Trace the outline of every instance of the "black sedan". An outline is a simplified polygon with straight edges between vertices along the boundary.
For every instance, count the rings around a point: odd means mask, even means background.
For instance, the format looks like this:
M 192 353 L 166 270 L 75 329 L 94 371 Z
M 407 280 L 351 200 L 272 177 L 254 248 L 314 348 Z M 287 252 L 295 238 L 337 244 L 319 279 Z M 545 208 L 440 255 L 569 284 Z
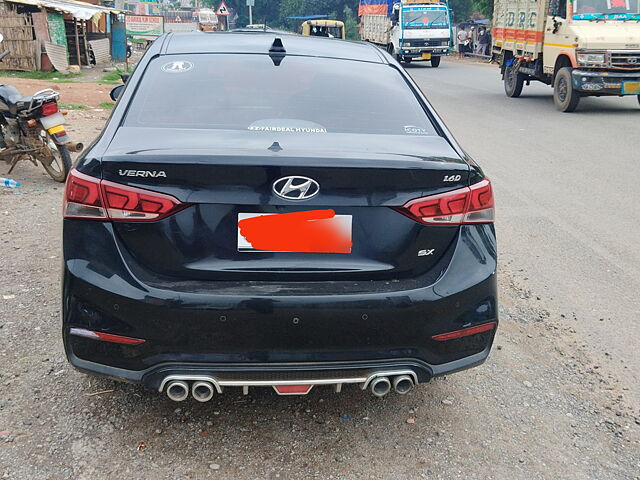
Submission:
M 370 44 L 260 32 L 167 34 L 153 43 L 127 81 L 113 92 L 119 100 L 99 139 L 81 155 L 66 184 L 64 208 L 63 337 L 68 360 L 80 370 L 142 384 L 166 393 L 170 399 L 207 401 L 226 387 L 272 387 L 280 394 L 306 394 L 314 387 L 340 389 L 350 383 L 381 397 L 392 390 L 404 395 L 420 382 L 482 363 L 488 357 L 497 325 L 496 248 L 492 186 L 479 167 L 462 151 L 413 81 L 391 56 Z

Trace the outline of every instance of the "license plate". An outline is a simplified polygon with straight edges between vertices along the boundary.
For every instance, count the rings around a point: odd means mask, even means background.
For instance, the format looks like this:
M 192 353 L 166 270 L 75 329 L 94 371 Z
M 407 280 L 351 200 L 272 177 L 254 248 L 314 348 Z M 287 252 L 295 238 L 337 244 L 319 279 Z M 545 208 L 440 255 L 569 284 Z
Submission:
M 622 92 L 623 94 L 627 94 L 640 95 L 640 81 L 625 81 L 627 82 L 623 82 L 622 88 Z
M 40 121 L 43 127 L 48 130 L 49 129 L 59 125 L 63 125 L 65 123 L 63 115 L 59 112 L 58 112 L 51 115 L 40 117 Z
M 430 60 L 432 55 L 430 54 L 432 53 L 423 53 L 422 55 L 422 59 L 425 60 Z
M 238 213 L 237 250 L 243 252 L 295 252 L 318 253 L 351 253 L 352 241 L 352 215 L 336 215 L 332 209 L 326 209 L 277 214 L 253 213 Z

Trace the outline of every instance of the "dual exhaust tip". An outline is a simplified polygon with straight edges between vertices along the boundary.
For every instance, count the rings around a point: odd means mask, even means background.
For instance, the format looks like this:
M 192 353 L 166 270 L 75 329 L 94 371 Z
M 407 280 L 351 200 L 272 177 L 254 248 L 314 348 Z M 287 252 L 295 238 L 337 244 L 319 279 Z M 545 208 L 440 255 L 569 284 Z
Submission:
M 194 399 L 200 402 L 206 402 L 212 399 L 216 390 L 212 383 L 205 381 L 197 381 L 192 384 L 190 389 L 188 382 L 180 380 L 174 380 L 169 383 L 166 388 L 167 396 L 172 400 L 178 402 L 186 400 L 188 397 L 190 392 Z
M 181 380 L 174 380 L 169 382 L 166 388 L 166 393 L 169 399 L 178 402 L 184 401 L 188 398 L 190 393 L 194 399 L 200 402 L 207 402 L 212 399 L 216 390 L 215 386 L 210 382 L 201 380 L 195 381 L 190 385 L 187 381 Z M 396 393 L 403 395 L 409 393 L 414 387 L 415 383 L 413 378 L 409 375 L 399 375 L 391 378 L 384 376 L 375 377 L 370 383 L 369 387 L 372 394 L 378 397 L 382 397 L 389 393 L 393 387 Z
M 372 380 L 370 384 L 370 389 L 373 395 L 380 397 L 384 396 L 390 392 L 392 387 L 396 393 L 403 395 L 408 393 L 414 388 L 414 381 L 412 377 L 408 375 L 400 375 L 395 377 L 391 380 L 387 377 L 377 377 Z

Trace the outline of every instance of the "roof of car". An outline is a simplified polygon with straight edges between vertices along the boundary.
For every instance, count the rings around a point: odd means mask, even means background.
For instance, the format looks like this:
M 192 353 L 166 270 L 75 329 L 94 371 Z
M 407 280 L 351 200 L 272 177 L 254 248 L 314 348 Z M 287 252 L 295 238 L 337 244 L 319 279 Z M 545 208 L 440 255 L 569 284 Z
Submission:
M 277 37 L 281 40 L 287 55 L 311 56 L 354 60 L 379 63 L 386 62 L 380 50 L 372 45 L 362 42 L 353 42 L 330 38 L 303 36 L 292 34 L 284 34 L 258 30 L 253 32 L 241 31 L 172 33 L 168 34 L 162 49 L 162 54 L 211 53 L 241 53 L 268 54 L 271 47 Z

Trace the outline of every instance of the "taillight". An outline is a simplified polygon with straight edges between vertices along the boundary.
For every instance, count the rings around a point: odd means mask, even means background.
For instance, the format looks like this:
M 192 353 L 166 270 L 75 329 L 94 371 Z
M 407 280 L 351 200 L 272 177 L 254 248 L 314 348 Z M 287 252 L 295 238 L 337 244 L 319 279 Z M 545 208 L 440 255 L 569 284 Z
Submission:
M 100 189 L 100 180 L 90 176 L 81 173 L 74 169 L 69 173 L 65 187 L 64 204 L 63 210 L 65 218 L 78 218 L 107 219 L 106 210 L 103 207 L 102 197 Z
M 473 185 L 441 194 L 411 200 L 403 206 L 395 209 L 420 223 L 430 225 L 442 224 L 447 225 L 453 225 L 483 223 L 490 223 L 494 221 L 494 204 L 491 183 L 487 178 L 480 182 Z
M 41 109 L 43 117 L 44 116 L 52 115 L 53 114 L 57 112 L 58 112 L 58 107 L 57 103 L 54 100 L 53 102 L 49 102 L 42 104 Z
M 162 219 L 188 206 L 169 195 L 98 179 L 81 173 L 74 169 L 69 174 L 65 188 L 64 209 L 64 218 L 75 218 L 98 219 L 118 221 L 150 221 Z
M 178 200 L 171 196 L 134 187 L 127 186 L 103 180 L 101 183 L 103 195 L 107 209 L 108 215 L 112 220 L 126 220 L 130 221 L 151 220 L 157 220 L 170 215 L 185 207 L 185 204 L 181 204 Z

